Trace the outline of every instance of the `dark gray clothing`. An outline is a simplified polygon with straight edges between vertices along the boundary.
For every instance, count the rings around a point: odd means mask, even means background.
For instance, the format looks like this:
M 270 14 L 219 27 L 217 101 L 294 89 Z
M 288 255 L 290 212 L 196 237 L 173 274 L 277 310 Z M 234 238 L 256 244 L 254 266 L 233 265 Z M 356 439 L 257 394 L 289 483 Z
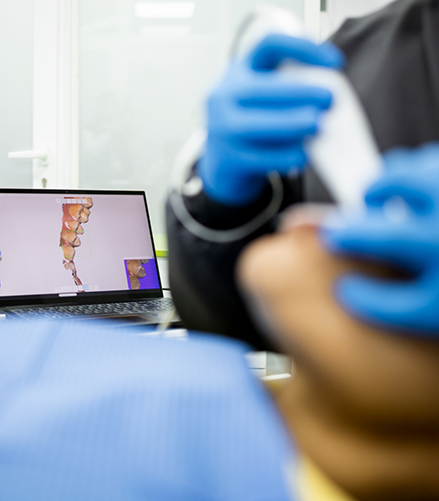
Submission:
M 398 0 L 385 8 L 364 18 L 347 20 L 332 40 L 347 55 L 346 74 L 353 84 L 364 106 L 381 152 L 397 146 L 414 147 L 426 142 L 439 140 L 439 0 Z M 251 236 L 231 244 L 214 244 L 200 240 L 183 228 L 168 203 L 167 213 L 170 277 L 174 300 L 185 324 L 192 329 L 219 333 L 242 339 L 259 349 L 273 349 L 271 341 L 253 324 L 237 289 L 234 274 L 236 260 L 242 250 L 248 243 L 262 234 L 275 231 L 276 217 Z M 232 228 L 250 219 L 268 204 L 270 197 L 270 188 L 259 200 L 247 208 L 228 208 L 214 203 L 203 194 L 186 198 L 186 205 L 195 219 L 212 228 Z M 286 188 L 283 207 L 302 201 L 328 201 L 329 195 L 310 169 L 304 177 L 283 180 Z

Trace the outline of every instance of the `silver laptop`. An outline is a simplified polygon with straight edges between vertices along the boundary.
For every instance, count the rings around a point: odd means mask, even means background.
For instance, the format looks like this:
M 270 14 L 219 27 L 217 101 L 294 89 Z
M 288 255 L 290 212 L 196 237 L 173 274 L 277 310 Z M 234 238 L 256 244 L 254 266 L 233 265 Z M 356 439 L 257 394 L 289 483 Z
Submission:
M 89 191 L 67 190 L 1 189 L 0 194 L 0 312 L 9 317 L 33 318 L 37 316 L 74 319 L 109 318 L 135 323 L 160 323 L 172 316 L 173 307 L 172 300 L 164 297 L 159 273 L 145 194 L 140 191 Z

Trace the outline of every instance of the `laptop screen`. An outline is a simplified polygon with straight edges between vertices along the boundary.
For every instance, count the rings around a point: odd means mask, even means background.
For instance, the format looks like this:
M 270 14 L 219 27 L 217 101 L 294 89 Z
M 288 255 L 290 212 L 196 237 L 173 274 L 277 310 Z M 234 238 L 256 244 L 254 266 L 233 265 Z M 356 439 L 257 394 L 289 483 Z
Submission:
M 121 292 L 125 298 L 153 297 L 161 294 L 161 287 L 144 192 L 82 192 L 71 190 L 0 190 L 0 299 L 22 297 L 69 298 L 82 297 L 84 302 L 86 296 L 114 295 Z

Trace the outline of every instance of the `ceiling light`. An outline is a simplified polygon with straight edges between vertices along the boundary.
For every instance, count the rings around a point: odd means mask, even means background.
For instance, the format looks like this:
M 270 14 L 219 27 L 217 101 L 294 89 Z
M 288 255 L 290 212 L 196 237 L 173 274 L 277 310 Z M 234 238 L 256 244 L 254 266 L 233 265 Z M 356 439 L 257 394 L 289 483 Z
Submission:
M 195 7 L 195 2 L 135 2 L 135 16 L 141 18 L 159 18 L 161 19 L 166 18 L 192 18 Z

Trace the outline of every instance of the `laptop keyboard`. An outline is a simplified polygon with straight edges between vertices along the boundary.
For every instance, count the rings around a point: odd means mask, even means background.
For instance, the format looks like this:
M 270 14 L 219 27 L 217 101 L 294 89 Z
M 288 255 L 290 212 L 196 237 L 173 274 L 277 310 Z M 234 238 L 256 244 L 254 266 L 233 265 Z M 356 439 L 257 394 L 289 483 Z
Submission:
M 19 316 L 28 318 L 36 316 L 46 318 L 70 318 L 80 316 L 92 316 L 109 315 L 113 314 L 118 315 L 126 315 L 151 312 L 171 311 L 175 308 L 171 298 L 161 298 L 159 299 L 151 299 L 146 301 L 111 303 L 84 305 L 64 305 L 47 307 L 15 308 L 11 310 Z

